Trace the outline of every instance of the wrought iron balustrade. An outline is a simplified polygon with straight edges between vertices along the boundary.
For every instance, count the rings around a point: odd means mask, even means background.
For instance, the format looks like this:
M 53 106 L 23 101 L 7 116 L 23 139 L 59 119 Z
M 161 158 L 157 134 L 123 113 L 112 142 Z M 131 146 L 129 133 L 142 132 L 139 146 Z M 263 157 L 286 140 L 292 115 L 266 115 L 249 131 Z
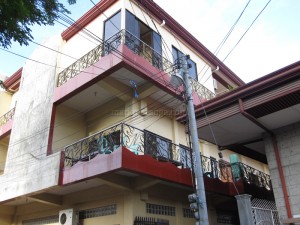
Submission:
M 82 139 L 70 145 L 65 147 L 65 166 L 72 166 L 80 161 L 87 161 L 99 154 L 109 154 L 115 151 L 118 147 L 123 146 L 132 152 L 138 155 L 149 155 L 160 161 L 170 162 L 177 166 L 181 166 L 183 168 L 192 168 L 193 164 L 193 154 L 187 146 L 173 144 L 170 140 L 146 130 L 142 130 L 124 123 L 120 123 L 96 133 L 88 137 Z M 243 163 L 235 163 L 231 164 L 223 160 L 218 160 L 201 155 L 203 174 L 210 178 L 216 178 L 224 182 L 233 182 L 239 179 L 242 179 L 250 184 L 254 184 L 260 187 L 264 187 L 269 190 L 271 190 L 271 185 L 270 176 Z
M 73 63 L 68 67 L 59 73 L 58 78 L 58 87 L 62 85 L 68 81 L 70 79 L 76 76 L 85 69 L 90 66 L 98 62 L 102 55 L 103 45 L 101 44 L 89 52 Z
M 240 177 L 246 182 L 250 184 L 253 184 L 259 187 L 263 187 L 267 189 L 267 190 L 271 190 L 272 188 L 271 182 L 270 175 L 269 175 L 250 166 L 239 162 L 238 164 L 240 171 Z
M 113 51 L 118 54 L 117 48 L 122 44 L 124 44 L 131 50 L 136 54 L 144 58 L 155 67 L 162 71 L 170 74 L 174 73 L 176 66 L 171 62 L 156 51 L 150 46 L 126 30 L 122 30 L 117 33 L 98 46 L 76 61 L 68 67 L 58 74 L 58 87 L 65 83 L 70 79 L 76 76 L 87 67 L 91 66 L 97 62 L 100 58 L 113 52 Z M 192 79 L 192 88 L 201 98 L 208 99 L 214 98 L 215 94 L 208 89 L 197 81 Z
M 15 108 L 12 109 L 2 116 L 0 118 L 0 126 L 2 126 L 8 122 L 10 120 L 12 120 L 15 112 Z
M 225 182 L 233 182 L 233 180 L 230 163 L 226 162 L 227 161 L 221 160 L 217 161 L 216 159 L 207 157 L 202 155 L 201 158 L 202 158 L 202 162 L 203 174 L 208 177 L 213 178 L 217 178 L 222 181 Z
M 64 148 L 65 154 L 65 166 L 71 166 L 80 161 L 88 161 L 98 154 L 109 154 L 116 150 L 119 146 L 123 146 L 138 155 L 147 154 L 161 161 L 166 161 L 171 162 L 178 166 L 188 167 L 192 164 L 190 159 L 191 155 L 186 153 L 184 148 L 171 142 L 171 141 L 153 133 L 133 127 L 124 123 L 121 123 L 96 133 L 86 138 L 84 138 Z

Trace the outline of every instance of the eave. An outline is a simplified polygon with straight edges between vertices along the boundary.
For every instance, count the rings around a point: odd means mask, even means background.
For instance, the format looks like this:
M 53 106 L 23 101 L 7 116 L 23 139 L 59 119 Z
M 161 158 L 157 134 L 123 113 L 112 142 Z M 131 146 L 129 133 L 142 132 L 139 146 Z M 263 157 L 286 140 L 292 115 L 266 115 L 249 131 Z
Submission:
M 139 0 L 135 0 L 144 10 L 148 10 L 155 18 L 161 22 L 165 20 L 165 26 L 167 27 L 181 39 L 189 46 L 205 59 L 208 63 L 216 68 L 218 67 L 220 72 L 221 72 L 229 79 L 238 86 L 246 84 L 232 71 L 221 61 L 202 44 L 182 26 L 177 22 L 168 14 L 152 0 L 146 1 Z M 64 31 L 61 35 L 64 40 L 68 40 L 81 30 L 84 27 L 91 22 L 100 15 L 108 8 L 118 0 L 103 0 L 98 3 L 86 13 L 72 25 Z
M 6 80 L 4 81 L 4 85 L 7 89 L 8 91 L 15 92 L 17 91 L 20 85 L 21 78 L 22 74 L 22 69 L 23 69 L 22 67 L 19 69 L 11 76 Z

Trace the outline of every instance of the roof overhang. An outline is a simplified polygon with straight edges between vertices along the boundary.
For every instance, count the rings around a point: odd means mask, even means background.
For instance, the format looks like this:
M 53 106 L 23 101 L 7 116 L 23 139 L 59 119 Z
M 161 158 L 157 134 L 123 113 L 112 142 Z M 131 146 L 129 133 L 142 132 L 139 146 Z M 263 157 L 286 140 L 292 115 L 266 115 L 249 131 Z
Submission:
M 22 73 L 22 71 L 23 67 L 22 67 L 19 69 L 12 75 L 10 77 L 4 81 L 4 85 L 7 90 L 8 91 L 13 92 L 13 93 L 17 91 L 19 89 Z
M 300 61 L 299 61 L 234 90 L 224 95 L 205 102 L 204 101 L 202 106 L 196 108 L 197 125 L 199 138 L 218 145 L 222 149 L 228 149 L 236 151 L 242 154 L 266 163 L 266 159 L 264 149 L 264 144 L 262 138 L 264 133 L 272 134 L 274 130 L 300 121 L 299 113 L 300 109 Z M 185 122 L 185 116 L 179 116 L 178 121 Z
M 133 0 L 142 8 L 147 11 L 157 20 L 161 23 L 165 20 L 165 26 L 169 29 L 188 46 L 200 55 L 211 67 L 216 68 L 222 73 L 231 81 L 238 86 L 246 84 L 232 71 L 221 61 L 201 43 L 182 26 L 174 19 L 167 13 L 157 4 L 152 0 L 148 1 L 138 0 Z M 98 3 L 80 18 L 73 24 L 64 31 L 61 35 L 64 40 L 68 40 L 72 37 L 79 32 L 87 25 L 95 19 L 118 0 L 102 0 Z

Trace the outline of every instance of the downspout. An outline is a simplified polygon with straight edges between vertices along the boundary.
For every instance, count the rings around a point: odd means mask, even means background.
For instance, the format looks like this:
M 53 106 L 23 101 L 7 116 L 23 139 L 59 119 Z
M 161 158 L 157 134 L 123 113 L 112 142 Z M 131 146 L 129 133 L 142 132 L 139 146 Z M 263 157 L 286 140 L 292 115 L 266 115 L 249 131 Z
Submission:
M 274 149 L 276 161 L 277 162 L 280 179 L 282 186 L 283 194 L 287 212 L 288 218 L 292 218 L 291 208 L 285 179 L 279 152 L 277 141 L 277 139 L 275 135 L 272 131 L 267 128 L 262 124 L 254 117 L 250 114 L 244 110 L 244 105 L 242 99 L 239 99 L 239 108 L 242 115 L 251 121 L 264 130 L 271 135 L 273 147 Z

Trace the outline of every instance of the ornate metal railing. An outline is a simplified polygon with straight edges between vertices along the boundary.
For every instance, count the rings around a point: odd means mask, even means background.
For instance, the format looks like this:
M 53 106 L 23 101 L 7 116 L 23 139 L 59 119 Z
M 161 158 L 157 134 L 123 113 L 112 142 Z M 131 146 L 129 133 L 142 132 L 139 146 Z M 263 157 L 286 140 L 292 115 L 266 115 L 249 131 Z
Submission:
M 104 45 L 100 44 L 82 57 L 76 61 L 68 67 L 59 73 L 58 78 L 58 87 L 65 83 L 70 79 L 76 76 L 86 68 L 98 62 L 102 55 L 103 46 Z
M 225 182 L 233 182 L 233 180 L 230 163 L 226 162 L 227 161 L 221 160 L 217 161 L 216 159 L 207 157 L 206 156 L 202 156 L 202 162 L 203 174 L 211 178 L 217 178 L 222 181 Z
M 237 175 L 239 174 L 242 179 L 246 182 L 250 184 L 254 184 L 259 187 L 263 187 L 267 189 L 267 190 L 271 190 L 272 188 L 271 182 L 270 175 L 269 175 L 258 170 L 243 163 L 238 163 L 239 171 L 237 171 Z M 232 165 L 234 175 L 236 172 L 234 172 L 234 166 L 236 165 Z
M 177 166 L 181 166 L 183 168 L 192 168 L 193 164 L 193 155 L 190 149 L 186 146 L 173 144 L 170 140 L 146 130 L 142 130 L 124 123 L 120 123 L 96 133 L 88 137 L 82 139 L 70 145 L 65 147 L 65 166 L 72 166 L 80 161 L 88 161 L 99 154 L 109 154 L 115 151 L 118 147 L 123 146 L 137 155 L 142 155 L 147 154 L 160 161 L 170 162 Z M 211 157 L 202 156 L 202 167 L 204 176 L 211 178 L 216 178 L 224 182 L 233 182 L 242 179 L 250 184 L 254 184 L 260 187 L 264 187 L 269 190 L 272 190 L 270 176 L 243 163 L 235 163 L 231 164 L 223 160 L 217 160 Z
M 86 138 L 80 140 L 64 148 L 65 154 L 65 166 L 71 166 L 80 161 L 88 161 L 98 154 L 109 154 L 116 150 L 119 146 L 123 146 L 138 155 L 148 154 L 161 161 L 168 161 L 173 163 L 178 166 L 190 167 L 191 163 L 191 157 L 190 152 L 186 152 L 186 147 L 172 143 L 170 140 L 150 132 L 136 128 L 127 124 L 121 123 L 96 133 Z
M 131 50 L 136 54 L 144 58 L 155 67 L 170 74 L 174 73 L 176 65 L 171 62 L 156 51 L 150 46 L 126 30 L 122 30 L 111 37 L 102 44 L 99 45 L 58 74 L 58 87 L 65 83 L 70 79 L 76 76 L 87 67 L 91 66 L 97 62 L 101 57 L 109 54 L 114 50 L 118 55 L 117 48 L 122 44 L 124 44 Z M 201 98 L 208 99 L 215 97 L 215 94 L 208 89 L 197 81 L 192 79 L 192 88 Z
M 15 112 L 15 108 L 12 109 L 2 116 L 0 118 L 0 126 L 2 126 L 8 122 L 10 120 L 12 120 Z
M 197 81 L 193 79 L 189 79 L 191 80 L 191 84 L 193 89 L 198 95 L 200 97 L 207 100 L 214 98 L 217 95 L 211 91 L 204 86 L 200 83 Z

